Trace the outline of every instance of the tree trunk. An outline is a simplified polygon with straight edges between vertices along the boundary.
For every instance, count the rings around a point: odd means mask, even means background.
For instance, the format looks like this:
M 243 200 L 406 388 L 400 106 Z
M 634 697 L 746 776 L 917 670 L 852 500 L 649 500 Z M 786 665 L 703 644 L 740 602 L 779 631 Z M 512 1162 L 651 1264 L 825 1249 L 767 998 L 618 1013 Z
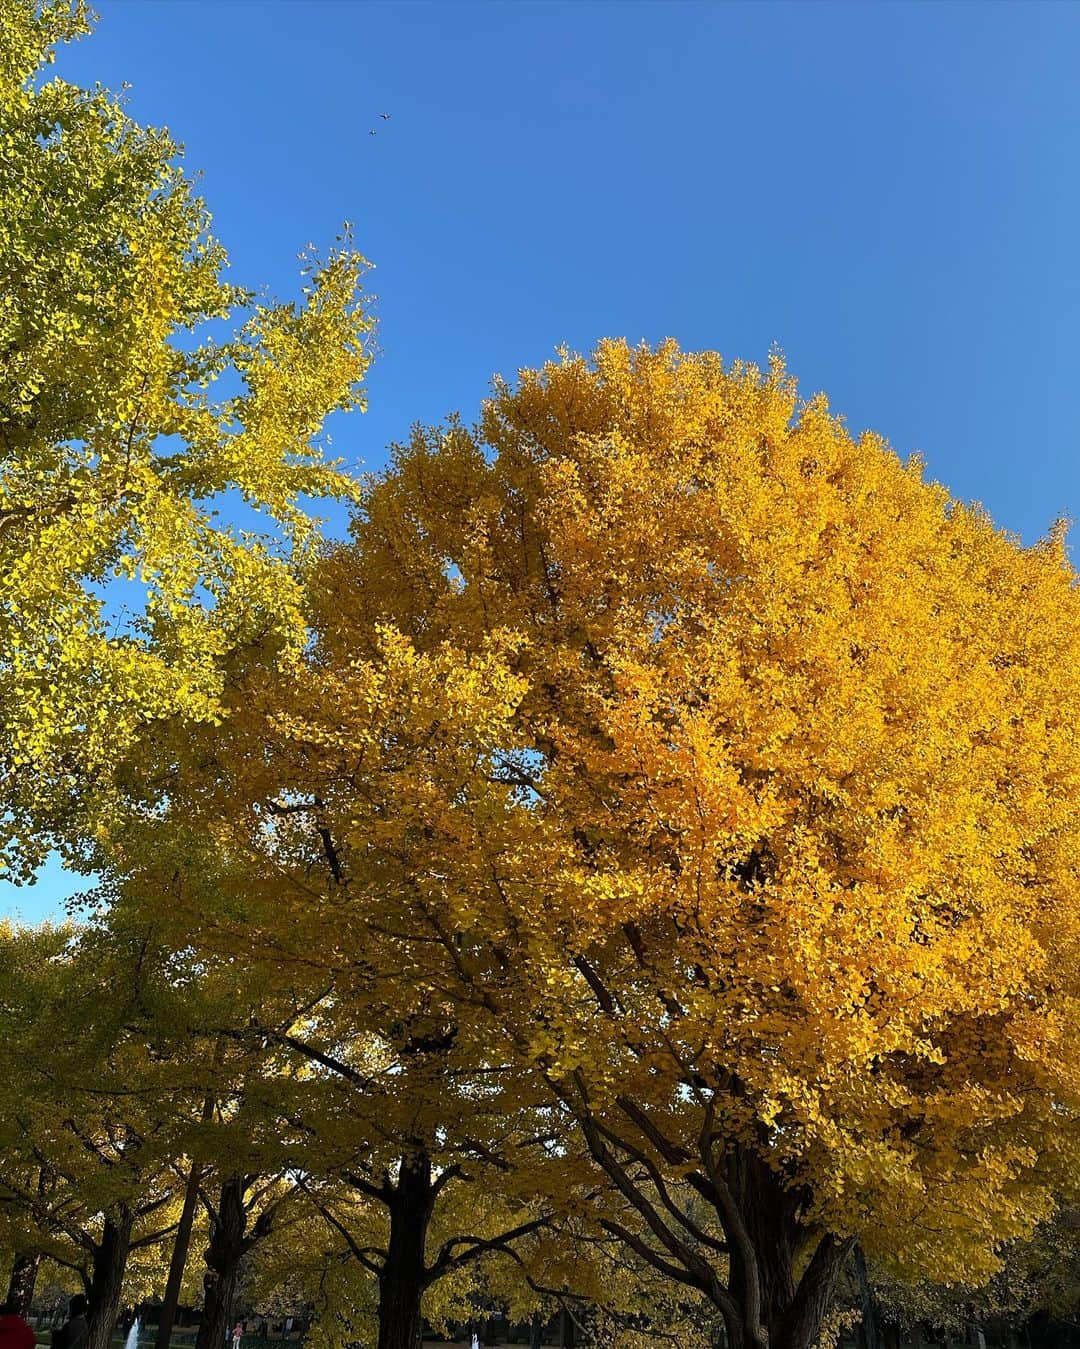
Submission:
M 542 1345 L 542 1338 L 543 1322 L 539 1313 L 537 1312 L 532 1315 L 530 1327 L 530 1349 L 541 1349 Z
M 434 1202 L 431 1160 L 424 1151 L 402 1159 L 398 1177 L 389 1206 L 390 1228 L 386 1261 L 379 1279 L 379 1310 L 378 1349 L 416 1349 L 422 1334 L 422 1299 L 426 1279 L 425 1256 L 427 1230 Z
M 205 1253 L 206 1271 L 204 1275 L 204 1307 L 196 1342 L 196 1349 L 223 1349 L 232 1320 L 237 1278 L 241 1261 L 246 1250 L 245 1233 L 247 1215 L 244 1205 L 245 1182 L 241 1176 L 230 1176 L 221 1185 L 216 1217 L 212 1222 L 210 1241 Z
M 859 1331 L 859 1341 L 862 1349 L 881 1349 L 881 1338 L 879 1332 L 876 1303 L 870 1286 L 864 1253 L 859 1245 L 854 1248 L 853 1259 L 860 1300 L 861 1320 Z
M 41 1253 L 16 1254 L 9 1281 L 7 1299 L 8 1303 L 14 1306 L 20 1315 L 25 1316 L 31 1304 L 42 1257 Z
M 101 1238 L 94 1250 L 89 1296 L 87 1349 L 108 1349 L 118 1315 L 124 1275 L 130 1250 L 133 1216 L 127 1205 L 121 1205 L 105 1218 Z
M 560 1309 L 559 1324 L 559 1343 L 560 1349 L 574 1349 L 575 1343 L 575 1327 L 574 1320 L 565 1306 Z
M 613 1179 L 618 1189 L 640 1208 L 660 1241 L 650 1244 L 612 1224 L 605 1226 L 657 1269 L 701 1291 L 722 1317 L 727 1349 L 812 1349 L 834 1304 L 838 1279 L 855 1240 L 806 1226 L 804 1218 L 814 1196 L 778 1175 L 765 1161 L 769 1140 L 761 1137 L 761 1154 L 751 1145 L 733 1142 L 718 1154 L 715 1134 L 705 1130 L 698 1144 L 701 1165 L 687 1176 L 700 1196 L 713 1205 L 725 1238 L 726 1267 L 686 1236 L 695 1229 L 678 1215 L 668 1220 L 671 1201 L 658 1178 L 655 1191 L 617 1151 L 633 1158 L 642 1146 L 656 1149 L 661 1173 L 667 1164 L 690 1162 L 693 1152 L 667 1137 L 648 1113 L 629 1097 L 619 1096 L 616 1103 L 633 1128 L 625 1141 L 608 1125 L 602 1129 L 592 1114 L 585 1090 L 559 1093 L 575 1113 L 594 1161 Z
M 775 1341 L 770 1341 L 770 1349 L 812 1349 L 819 1337 L 825 1317 L 833 1307 L 838 1279 L 850 1249 L 850 1244 L 827 1235 L 819 1244 L 798 1286 L 796 1297 L 783 1313 L 780 1333 Z
M 748 1237 L 745 1251 L 732 1242 L 729 1285 L 739 1316 L 724 1316 L 730 1349 L 812 1349 L 834 1301 L 837 1281 L 853 1243 L 827 1235 L 820 1239 L 798 1280 L 795 1276 L 797 1246 L 804 1235 L 798 1216 L 803 1197 L 784 1186 L 768 1165 L 748 1149 L 734 1149 L 728 1160 L 728 1185 Z
M 193 1161 L 186 1185 L 183 1205 L 171 1256 L 170 1265 L 164 1296 L 160 1310 L 156 1339 L 156 1349 L 168 1349 L 178 1306 L 181 1287 L 186 1264 L 198 1196 L 200 1166 Z

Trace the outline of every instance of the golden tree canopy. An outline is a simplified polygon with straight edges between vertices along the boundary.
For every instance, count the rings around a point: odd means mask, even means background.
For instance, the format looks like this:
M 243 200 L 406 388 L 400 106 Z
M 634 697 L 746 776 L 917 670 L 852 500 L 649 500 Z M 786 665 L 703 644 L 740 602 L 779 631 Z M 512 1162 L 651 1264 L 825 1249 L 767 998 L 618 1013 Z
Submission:
M 972 1281 L 991 1271 L 998 1242 L 1030 1231 L 1076 1174 L 1079 747 L 1073 728 L 1080 664 L 1080 607 L 1061 529 L 1028 549 L 867 434 L 855 440 L 819 397 L 802 404 L 782 367 L 725 366 L 717 355 L 605 342 L 590 360 L 568 355 L 495 390 L 474 431 L 459 423 L 416 435 L 366 491 L 351 543 L 328 556 L 311 576 L 319 639 L 302 681 L 238 684 L 213 786 L 168 786 L 180 856 L 128 841 L 188 933 L 331 972 L 337 999 L 417 998 L 515 1055 L 573 1118 L 631 1217 L 605 1225 L 663 1272 L 704 1292 L 723 1314 L 733 1345 L 805 1346 L 813 1341 L 852 1239 L 904 1271 Z
M 607 343 L 588 361 L 571 356 L 496 389 L 477 427 L 417 435 L 368 495 L 353 543 L 325 566 L 324 661 L 340 670 L 360 651 L 379 664 L 377 625 L 400 628 L 425 666 L 499 637 L 526 689 L 487 748 L 496 773 L 519 788 L 494 827 L 473 795 L 447 793 L 424 820 L 462 864 L 424 882 L 449 931 L 467 929 L 513 947 L 533 997 L 517 1026 L 553 1077 L 597 1103 L 625 1093 L 661 1107 L 674 1132 L 696 1140 L 704 1109 L 721 1137 L 739 1139 L 812 1196 L 805 1218 L 922 1265 L 985 1269 L 990 1245 L 1046 1212 L 1055 1178 L 1075 1173 L 1080 744 L 1074 730 L 1080 663 L 1080 605 L 1060 528 L 1029 549 L 903 462 L 874 434 L 853 438 L 820 397 L 801 405 L 783 368 L 724 367 L 718 356 Z M 360 848 L 368 823 L 340 825 Z M 477 884 L 482 856 L 500 884 Z

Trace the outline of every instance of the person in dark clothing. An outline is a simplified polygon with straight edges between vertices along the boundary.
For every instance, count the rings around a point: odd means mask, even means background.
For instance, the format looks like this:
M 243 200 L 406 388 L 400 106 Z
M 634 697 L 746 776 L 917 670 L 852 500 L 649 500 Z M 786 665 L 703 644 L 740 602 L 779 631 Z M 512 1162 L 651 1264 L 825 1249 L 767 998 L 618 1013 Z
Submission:
M 88 1306 L 87 1298 L 81 1294 L 77 1294 L 70 1300 L 68 1321 L 54 1332 L 52 1338 L 52 1349 L 84 1349 L 88 1338 L 88 1323 L 86 1314 Z
M 20 1313 L 17 1301 L 10 1299 L 0 1306 L 0 1349 L 35 1349 L 35 1338 L 34 1331 Z

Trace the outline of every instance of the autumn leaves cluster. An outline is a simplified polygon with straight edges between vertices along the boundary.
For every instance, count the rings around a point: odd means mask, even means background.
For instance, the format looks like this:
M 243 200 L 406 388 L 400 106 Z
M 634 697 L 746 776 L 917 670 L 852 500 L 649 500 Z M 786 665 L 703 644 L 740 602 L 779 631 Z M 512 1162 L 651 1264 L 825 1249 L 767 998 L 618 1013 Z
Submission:
M 496 384 L 475 421 L 417 430 L 378 475 L 358 481 L 319 454 L 325 417 L 361 405 L 371 326 L 359 287 L 364 263 L 348 241 L 307 268 L 299 302 L 259 306 L 220 280 L 224 257 L 166 139 L 134 126 L 111 98 L 40 78 L 52 44 L 84 24 L 79 9 L 4 0 L 0 354 L 1 812 L 11 871 L 26 876 L 51 848 L 102 880 L 96 915 L 80 933 L 8 933 L 2 986 L 13 1024 L 8 1071 L 29 1085 L 6 1106 L 1 1187 L 21 1254 L 48 1253 L 88 1272 L 104 1344 L 124 1286 L 101 1252 L 123 1232 L 129 1253 L 182 1230 L 185 1206 L 207 1225 L 206 1301 L 224 1321 L 255 1246 L 318 1230 L 308 1294 L 355 1337 L 347 1307 L 369 1306 L 380 1349 L 412 1345 L 421 1319 L 488 1301 L 640 1335 L 666 1319 L 739 1349 L 806 1349 L 822 1334 L 857 1248 L 892 1277 L 977 1285 L 1072 1196 L 1076 1175 L 1077 1066 L 1080 608 L 1061 530 L 1026 548 L 867 433 L 856 439 L 820 398 L 801 402 L 786 370 L 613 341 Z M 333 493 L 354 504 L 349 540 L 321 546 L 301 501 Z M 72 1005 L 74 1057 L 55 1059 L 43 1032 Z M 263 512 L 264 533 L 229 526 L 229 501 Z M 190 339 L 227 314 L 236 337 Z

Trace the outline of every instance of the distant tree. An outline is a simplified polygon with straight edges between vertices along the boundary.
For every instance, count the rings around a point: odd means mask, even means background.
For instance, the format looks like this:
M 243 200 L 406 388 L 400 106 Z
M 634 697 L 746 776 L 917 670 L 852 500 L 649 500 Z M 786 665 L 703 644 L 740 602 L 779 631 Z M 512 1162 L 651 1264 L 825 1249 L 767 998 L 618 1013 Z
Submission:
M 931 1279 L 912 1285 L 871 1269 L 873 1292 L 885 1324 L 909 1333 L 919 1325 L 950 1337 L 961 1337 L 972 1328 L 1006 1327 L 1015 1334 L 1034 1326 L 1037 1339 L 1049 1321 L 1075 1325 L 1080 1307 L 1080 1213 L 1067 1207 L 1039 1226 L 1030 1240 L 1010 1242 L 1001 1251 L 1001 1268 L 982 1286 L 959 1285 L 945 1286 Z
M 423 1312 L 469 1283 L 458 1276 L 494 1256 L 503 1255 L 547 1224 L 557 1204 L 556 1192 L 573 1184 L 569 1160 L 552 1155 L 558 1138 L 550 1107 L 541 1109 L 524 1095 L 522 1082 L 429 1007 L 396 1017 L 383 993 L 347 1008 L 331 995 L 311 1000 L 279 1025 L 251 1016 L 248 1033 L 259 1044 L 277 1047 L 276 1081 L 259 1096 L 257 1107 L 266 1127 L 289 1140 L 290 1170 L 304 1196 L 329 1227 L 334 1243 L 374 1280 L 378 1349 L 410 1349 L 419 1333 Z M 319 967 L 319 955 L 313 951 L 308 966 Z
M 0 1106 L 0 1208 L 21 1231 L 16 1247 L 74 1272 L 89 1298 L 90 1349 L 107 1349 L 121 1306 L 131 1257 L 140 1260 L 142 1278 L 155 1280 L 147 1259 L 152 1253 L 160 1266 L 177 1221 L 178 1195 L 173 1163 L 186 1121 L 197 1098 L 161 1043 L 155 1043 L 143 1033 L 156 975 L 144 944 L 95 933 L 78 942 L 70 929 L 6 930 L 0 943 L 0 1004 L 4 1011 L 5 1036 L 0 1044 L 0 1066 L 6 1086 Z

